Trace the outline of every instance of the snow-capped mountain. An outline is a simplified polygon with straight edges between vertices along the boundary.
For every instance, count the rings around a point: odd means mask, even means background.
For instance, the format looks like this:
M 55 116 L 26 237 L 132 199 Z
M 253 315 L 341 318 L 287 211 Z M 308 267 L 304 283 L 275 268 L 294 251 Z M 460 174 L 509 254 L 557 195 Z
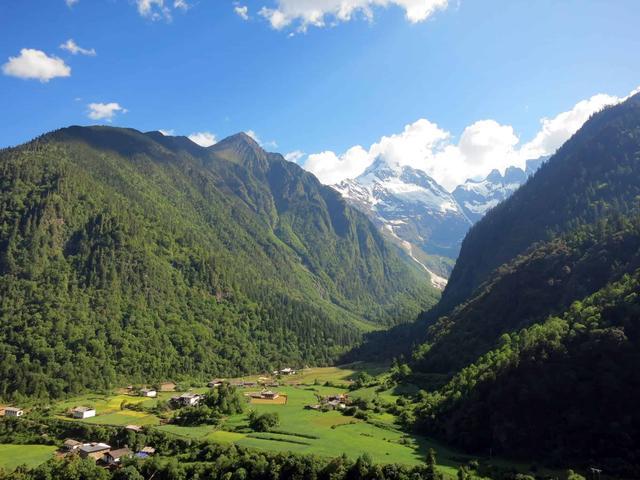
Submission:
M 431 273 L 434 285 L 443 288 L 463 240 L 469 228 L 489 210 L 508 197 L 533 174 L 548 157 L 527 161 L 525 170 L 515 167 L 509 167 L 503 176 L 497 169 L 481 180 L 468 180 L 450 193 L 424 172 L 410 167 L 391 164 L 380 157 L 357 178 L 345 180 L 334 186 L 348 202 L 369 216 L 387 237 L 403 248 L 414 260 Z
M 481 180 L 474 180 L 470 179 L 455 189 L 452 194 L 466 216 L 474 223 L 484 216 L 486 212 L 507 198 L 525 182 L 529 176 L 533 174 L 548 157 L 542 157 L 537 159 L 527 161 L 525 170 L 515 167 L 508 167 L 503 175 L 497 170 L 493 170 L 487 177 Z
M 347 201 L 366 214 L 378 225 L 386 235 L 398 244 L 423 267 L 431 272 L 434 284 L 443 287 L 446 281 L 443 277 L 448 275 L 447 261 L 440 257 L 455 258 L 459 251 L 462 239 L 472 223 L 466 216 L 452 195 L 424 172 L 406 166 L 392 165 L 380 157 L 362 174 L 354 179 L 346 180 L 334 186 Z

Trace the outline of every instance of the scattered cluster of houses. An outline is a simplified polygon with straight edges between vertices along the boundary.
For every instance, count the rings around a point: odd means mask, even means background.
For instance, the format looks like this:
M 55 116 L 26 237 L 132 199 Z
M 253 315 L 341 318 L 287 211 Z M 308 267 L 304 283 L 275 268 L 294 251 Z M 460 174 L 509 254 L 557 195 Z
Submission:
M 313 410 L 342 410 L 346 408 L 350 403 L 348 394 L 338 394 L 326 396 L 321 398 L 319 404 L 307 405 L 305 408 Z
M 282 369 L 273 371 L 272 374 L 275 376 L 281 375 L 284 376 L 295 375 L 297 371 L 289 367 L 287 367 Z
M 123 459 L 130 457 L 147 458 L 155 453 L 155 448 L 147 446 L 136 453 L 127 447 L 114 449 L 108 444 L 98 442 L 84 443 L 71 439 L 67 439 L 63 444 L 60 452 L 66 455 L 78 455 L 84 459 L 90 459 L 108 466 L 116 466 L 120 464 Z

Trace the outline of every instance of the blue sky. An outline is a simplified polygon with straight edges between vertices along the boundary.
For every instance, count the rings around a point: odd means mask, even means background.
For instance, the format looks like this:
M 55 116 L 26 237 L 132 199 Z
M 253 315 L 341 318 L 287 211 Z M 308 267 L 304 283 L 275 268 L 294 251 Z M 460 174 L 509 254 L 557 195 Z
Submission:
M 221 0 L 25 0 L 0 3 L 0 64 L 7 65 L 27 48 L 64 61 L 63 75 L 46 81 L 20 78 L 24 70 L 5 68 L 0 78 L 0 95 L 4 120 L 0 134 L 0 146 L 16 145 L 43 132 L 72 124 L 108 123 L 146 130 L 162 129 L 180 134 L 211 131 L 218 139 L 238 131 L 254 130 L 267 148 L 283 152 L 334 153 L 334 157 L 312 157 L 316 164 L 334 161 L 333 173 L 323 181 L 335 181 L 350 148 L 361 145 L 369 156 L 385 148 L 372 148 L 383 136 L 402 135 L 406 126 L 423 118 L 440 129 L 427 143 L 436 149 L 460 148 L 464 130 L 482 119 L 495 121 L 477 128 L 509 127 L 520 143 L 505 139 L 514 151 L 539 133 L 542 119 L 570 111 L 577 103 L 600 93 L 622 98 L 640 85 L 640 34 L 637 27 L 640 16 L 640 2 L 633 0 L 600 1 L 540 0 L 294 0 L 255 0 L 238 2 Z M 91 104 L 119 105 L 112 118 L 87 117 Z M 427 164 L 424 168 L 445 183 L 455 183 L 462 173 L 444 173 Z M 74 54 L 59 47 L 68 40 L 96 55 Z M 308 12 L 326 13 L 323 25 L 311 25 Z M 354 9 L 336 18 L 331 8 L 340 4 Z M 416 8 L 439 7 L 415 19 Z M 322 172 L 304 157 L 298 159 L 322 177 Z M 497 161 L 498 168 L 522 160 Z M 471 175 L 479 174 L 491 166 L 489 161 Z M 287 18 L 288 25 L 277 24 L 277 18 Z M 503 128 L 496 143 L 505 141 Z

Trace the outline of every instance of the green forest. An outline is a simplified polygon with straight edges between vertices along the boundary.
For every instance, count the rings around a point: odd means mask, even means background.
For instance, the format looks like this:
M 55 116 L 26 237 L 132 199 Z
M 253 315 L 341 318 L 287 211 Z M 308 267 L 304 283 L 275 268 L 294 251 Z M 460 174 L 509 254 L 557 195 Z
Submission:
M 85 390 L 99 391 L 126 382 L 149 382 L 263 371 L 287 365 L 328 364 L 360 340 L 363 332 L 409 320 L 436 301 L 438 295 L 425 277 L 380 236 L 373 225 L 362 215 L 344 204 L 338 193 L 322 185 L 310 174 L 276 154 L 268 154 L 244 133 L 205 149 L 184 138 L 105 127 L 72 127 L 47 134 L 27 144 L 0 152 L 0 329 L 0 398 L 58 397 Z

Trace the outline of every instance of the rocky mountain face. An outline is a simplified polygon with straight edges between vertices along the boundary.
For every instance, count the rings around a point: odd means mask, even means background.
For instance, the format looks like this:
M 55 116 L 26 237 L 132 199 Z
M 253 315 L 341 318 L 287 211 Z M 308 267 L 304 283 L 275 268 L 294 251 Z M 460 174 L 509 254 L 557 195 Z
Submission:
M 526 171 L 516 167 L 509 167 L 503 175 L 495 169 L 483 180 L 469 180 L 450 193 L 424 172 L 407 166 L 393 165 L 379 157 L 363 174 L 354 179 L 348 179 L 334 186 L 350 204 L 366 214 L 381 230 L 385 236 L 403 248 L 408 255 L 430 272 L 433 284 L 441 288 L 445 285 L 454 261 L 457 257 L 463 240 L 470 227 L 488 211 L 510 196 L 543 162 L 545 158 L 527 161 Z
M 379 227 L 386 237 L 396 242 L 415 260 L 431 273 L 433 284 L 442 287 L 446 282 L 443 277 L 448 276 L 447 264 L 442 258 L 452 259 L 457 256 L 462 239 L 472 223 L 467 217 L 451 194 L 424 172 L 407 166 L 392 165 L 380 157 L 361 175 L 354 179 L 346 180 L 334 186 L 350 204 L 366 214 Z
M 498 170 L 494 170 L 485 178 L 481 180 L 468 179 L 464 184 L 460 185 L 451 193 L 464 213 L 474 223 L 481 219 L 488 211 L 509 197 L 533 174 L 548 157 L 542 157 L 537 159 L 527 161 L 525 170 L 515 167 L 508 167 L 503 176 Z

